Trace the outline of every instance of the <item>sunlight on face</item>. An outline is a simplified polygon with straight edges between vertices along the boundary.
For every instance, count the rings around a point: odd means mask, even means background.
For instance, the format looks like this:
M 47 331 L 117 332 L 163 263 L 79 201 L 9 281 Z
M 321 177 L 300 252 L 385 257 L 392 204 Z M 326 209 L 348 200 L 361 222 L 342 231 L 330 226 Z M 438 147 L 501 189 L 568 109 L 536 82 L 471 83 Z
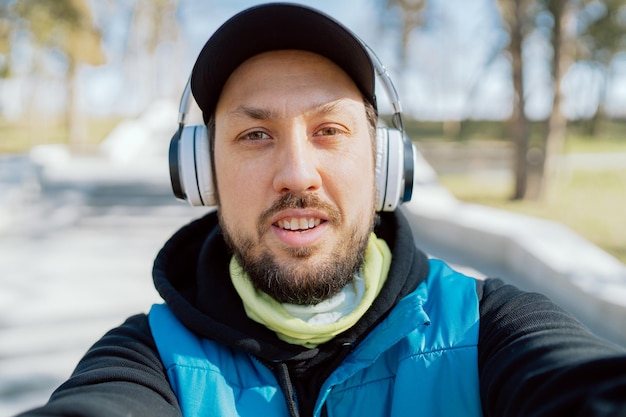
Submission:
M 215 168 L 220 200 L 219 217 L 227 240 L 255 285 L 280 301 L 304 304 L 316 303 L 341 289 L 361 265 L 366 243 L 373 226 L 374 210 L 374 177 L 372 139 L 361 94 L 350 78 L 336 65 L 322 56 L 302 51 L 274 51 L 255 56 L 242 64 L 231 76 L 223 89 L 215 114 Z

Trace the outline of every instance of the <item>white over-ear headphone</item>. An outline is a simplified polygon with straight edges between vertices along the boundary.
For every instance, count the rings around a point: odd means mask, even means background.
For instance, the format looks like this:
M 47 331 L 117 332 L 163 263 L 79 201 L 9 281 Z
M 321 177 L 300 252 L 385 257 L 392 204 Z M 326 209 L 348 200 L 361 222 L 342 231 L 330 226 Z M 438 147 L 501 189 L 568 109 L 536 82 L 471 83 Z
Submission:
M 372 50 L 363 43 L 366 47 L 377 74 L 392 105 L 394 111 L 392 118 L 393 128 L 378 127 L 376 137 L 376 164 L 375 168 L 376 188 L 375 206 L 377 211 L 394 211 L 399 203 L 411 201 L 413 189 L 414 161 L 415 151 L 411 142 L 403 128 L 400 101 L 396 90 L 386 69 Z M 217 205 L 209 145 L 208 130 L 205 125 L 195 125 L 185 126 L 184 121 L 191 102 L 191 87 L 188 81 L 181 98 L 179 109 L 179 128 L 170 142 L 169 155 L 170 177 L 174 194 L 178 199 L 186 200 L 193 206 L 213 206 Z

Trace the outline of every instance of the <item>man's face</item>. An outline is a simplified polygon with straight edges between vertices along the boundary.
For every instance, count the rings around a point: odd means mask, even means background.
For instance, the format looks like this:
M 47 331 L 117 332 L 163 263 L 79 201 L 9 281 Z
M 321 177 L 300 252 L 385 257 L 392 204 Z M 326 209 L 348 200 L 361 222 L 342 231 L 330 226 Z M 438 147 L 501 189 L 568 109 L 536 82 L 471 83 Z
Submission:
M 374 160 L 371 135 L 361 94 L 351 79 L 336 65 L 324 57 L 309 52 L 289 50 L 263 53 L 248 60 L 235 70 L 225 85 L 216 108 L 214 161 L 219 198 L 219 217 L 227 240 L 256 287 L 282 302 L 313 304 L 331 296 L 342 288 L 360 267 L 374 217 Z

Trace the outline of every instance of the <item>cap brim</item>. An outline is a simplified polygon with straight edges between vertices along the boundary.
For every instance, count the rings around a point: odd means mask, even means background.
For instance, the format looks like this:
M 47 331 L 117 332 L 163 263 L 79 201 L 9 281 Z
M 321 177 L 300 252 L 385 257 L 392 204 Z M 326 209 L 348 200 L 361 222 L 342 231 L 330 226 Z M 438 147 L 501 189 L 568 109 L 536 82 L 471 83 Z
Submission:
M 293 49 L 310 51 L 326 57 L 343 69 L 354 82 L 366 99 L 375 107 L 375 80 L 374 69 L 368 53 L 359 39 L 349 30 L 332 18 L 316 10 L 300 5 L 281 3 L 260 5 L 244 10 L 224 23 L 205 44 L 197 59 L 192 72 L 191 85 L 193 95 L 203 113 L 205 120 L 213 114 L 223 87 L 229 77 L 238 66 L 251 57 L 267 51 Z

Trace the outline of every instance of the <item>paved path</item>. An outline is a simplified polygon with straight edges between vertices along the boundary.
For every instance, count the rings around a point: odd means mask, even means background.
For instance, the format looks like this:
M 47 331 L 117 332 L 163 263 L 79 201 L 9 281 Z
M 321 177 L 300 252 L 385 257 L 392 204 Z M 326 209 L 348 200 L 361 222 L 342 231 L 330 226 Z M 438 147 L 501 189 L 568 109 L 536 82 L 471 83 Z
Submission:
M 13 201 L 5 202 L 5 210 L 0 212 L 3 226 L 0 230 L 0 416 L 8 416 L 45 402 L 54 388 L 67 378 L 80 357 L 105 331 L 119 324 L 130 314 L 144 312 L 159 298 L 152 286 L 151 269 L 155 254 L 172 232 L 192 218 L 202 215 L 206 209 L 192 208 L 174 199 L 170 191 L 165 165 L 159 160 L 143 161 L 144 169 L 114 166 L 102 159 L 90 158 L 71 163 L 45 177 L 41 187 L 18 200 L 13 186 Z M 12 188 L 6 184 L 12 179 L 5 178 L 5 191 Z M 13 181 L 27 181 L 14 175 Z

